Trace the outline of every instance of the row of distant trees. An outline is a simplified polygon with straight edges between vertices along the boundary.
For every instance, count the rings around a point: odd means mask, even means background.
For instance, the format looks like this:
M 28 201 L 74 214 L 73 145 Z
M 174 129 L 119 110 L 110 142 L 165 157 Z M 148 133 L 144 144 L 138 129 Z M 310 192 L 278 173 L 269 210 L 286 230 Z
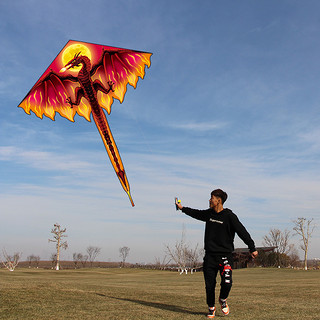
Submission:
M 58 270 L 60 269 L 60 249 L 67 249 L 68 245 L 67 241 L 62 240 L 67 237 L 66 232 L 66 228 L 62 229 L 59 224 L 55 224 L 53 229 L 50 231 L 53 235 L 53 239 L 49 239 L 49 242 L 53 242 L 56 243 L 56 248 L 57 252 L 52 255 L 51 259 L 55 264 L 55 269 Z M 86 250 L 87 254 L 77 253 L 73 253 L 73 261 L 76 269 L 81 264 L 84 268 L 89 260 L 91 268 L 94 262 L 100 253 L 102 248 L 94 246 L 89 246 Z M 121 266 L 123 266 L 129 254 L 130 248 L 125 246 L 119 249 L 121 260 Z
M 55 243 L 56 248 L 56 252 L 51 255 L 52 268 L 59 270 L 60 268 L 60 259 L 61 249 L 68 249 L 68 242 L 63 238 L 67 238 L 66 232 L 66 228 L 61 228 L 60 224 L 56 223 L 51 231 L 52 235 L 52 239 L 48 239 L 49 242 Z M 85 267 L 88 261 L 92 268 L 94 262 L 101 251 L 101 248 L 94 246 L 89 246 L 86 250 L 86 254 L 78 253 L 73 253 L 73 262 L 76 269 L 80 266 Z M 3 251 L 3 256 L 2 263 L 9 271 L 14 271 L 20 260 L 23 253 L 17 252 L 13 255 L 9 255 L 4 248 Z M 129 247 L 124 246 L 124 247 L 119 248 L 119 253 L 121 260 L 120 267 L 124 266 L 130 251 Z M 32 254 L 26 258 L 30 266 L 33 265 L 39 266 L 40 257 Z
M 300 236 L 300 248 L 304 254 L 304 269 L 307 270 L 308 252 L 311 236 L 315 228 L 314 219 L 299 218 L 293 221 L 293 233 L 288 230 L 281 230 L 273 227 L 263 239 L 263 245 L 269 247 L 275 247 L 274 251 L 270 253 L 260 252 L 256 260 L 256 264 L 262 266 L 285 267 L 299 265 L 300 261 L 297 248 L 290 242 L 292 236 L 296 235 Z M 193 247 L 186 242 L 185 225 L 183 227 L 181 239 L 177 241 L 174 246 L 165 245 L 165 256 L 163 259 L 155 258 L 154 266 L 160 269 L 164 269 L 171 265 L 175 265 L 181 274 L 190 270 L 192 272 L 201 266 L 201 262 L 205 251 L 197 245 Z M 68 249 L 68 242 L 63 238 L 66 238 L 66 228 L 62 228 L 57 222 L 51 230 L 52 238 L 48 241 L 56 244 L 56 253 L 51 255 L 52 267 L 59 271 L 60 268 L 60 257 L 61 249 Z M 88 246 L 85 253 L 73 253 L 73 262 L 75 268 L 84 267 L 89 263 L 91 267 L 99 254 L 100 254 L 101 248 L 93 246 Z M 12 256 L 8 255 L 4 249 L 2 262 L 4 266 L 13 271 L 18 264 L 21 257 L 21 253 L 16 253 Z M 119 255 L 121 259 L 120 267 L 124 266 L 130 251 L 129 247 L 124 246 L 119 249 Z M 40 256 L 30 255 L 27 259 L 30 267 L 33 262 L 37 267 L 40 260 Z
M 49 239 L 49 242 L 53 242 L 56 243 L 56 248 L 57 252 L 52 255 L 51 259 L 55 264 L 55 269 L 58 270 L 60 269 L 60 249 L 68 249 L 68 242 L 63 239 L 68 236 L 64 233 L 66 233 L 66 228 L 62 229 L 60 225 L 56 223 L 51 231 L 53 235 L 53 239 Z M 91 268 L 93 265 L 93 263 L 101 252 L 101 248 L 94 246 L 89 246 L 86 250 L 87 254 L 77 253 L 73 253 L 73 261 L 76 269 L 80 264 L 85 268 L 87 261 L 89 261 Z M 121 266 L 125 264 L 126 259 L 129 254 L 130 248 L 124 246 L 119 249 L 120 256 L 122 260 L 121 261 Z
M 294 226 L 293 229 L 293 233 L 287 229 L 283 231 L 277 228 L 272 228 L 269 232 L 263 239 L 263 245 L 271 247 L 275 247 L 274 252 L 270 253 L 260 252 L 257 261 L 260 265 L 265 266 L 275 266 L 280 267 L 295 266 L 299 265 L 300 261 L 297 249 L 294 244 L 290 243 L 292 235 L 296 235 L 300 236 L 300 248 L 304 254 L 304 269 L 307 270 L 308 252 L 310 241 L 311 236 L 315 228 L 315 224 L 313 223 L 313 219 L 299 218 L 293 221 Z
M 99 254 L 100 254 L 101 248 L 92 246 L 88 246 L 90 247 L 87 247 L 86 252 L 88 254 L 77 253 L 73 253 L 73 261 L 75 268 L 82 267 L 86 267 L 88 261 L 90 265 L 90 267 L 93 267 L 93 264 Z M 120 267 L 123 267 L 129 254 L 130 250 L 130 248 L 126 246 L 119 248 L 119 255 L 121 259 L 120 263 Z
M 304 254 L 304 269 L 307 270 L 308 252 L 311 236 L 315 228 L 315 224 L 313 223 L 313 219 L 307 219 L 302 217 L 293 221 L 293 232 L 287 230 L 281 230 L 277 228 L 271 228 L 268 234 L 263 237 L 263 246 L 270 247 L 274 247 L 274 251 L 270 252 L 265 252 L 264 250 L 260 250 L 259 254 L 255 261 L 256 265 L 267 267 L 277 267 L 300 266 L 300 259 L 296 246 L 290 242 L 293 235 L 297 235 L 300 236 L 300 248 Z M 156 258 L 156 264 L 160 269 L 166 268 L 172 261 L 178 268 L 180 274 L 195 270 L 201 265 L 199 258 L 202 258 L 204 253 L 203 249 L 199 249 L 197 244 L 194 248 L 187 244 L 185 234 L 185 228 L 183 227 L 181 239 L 172 247 L 168 245 L 165 246 L 166 255 L 164 259 Z

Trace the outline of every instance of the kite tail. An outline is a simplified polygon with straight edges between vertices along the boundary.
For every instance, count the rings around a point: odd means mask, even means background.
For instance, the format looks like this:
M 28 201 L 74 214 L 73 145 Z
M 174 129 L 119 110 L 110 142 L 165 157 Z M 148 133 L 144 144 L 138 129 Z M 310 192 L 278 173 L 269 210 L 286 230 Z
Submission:
M 101 136 L 107 152 L 110 159 L 113 167 L 122 186 L 129 198 L 132 206 L 134 206 L 134 203 L 130 193 L 130 188 L 119 152 L 113 137 L 105 115 L 102 108 L 92 108 L 92 112 L 93 118 Z

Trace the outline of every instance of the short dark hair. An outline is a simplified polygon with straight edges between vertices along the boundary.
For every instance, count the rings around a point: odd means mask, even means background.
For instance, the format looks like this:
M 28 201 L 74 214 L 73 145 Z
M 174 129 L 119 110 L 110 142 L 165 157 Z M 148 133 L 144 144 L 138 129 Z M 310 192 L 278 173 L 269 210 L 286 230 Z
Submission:
M 219 197 L 222 201 L 222 204 L 227 200 L 228 196 L 226 192 L 220 189 L 216 189 L 211 192 L 211 196 Z

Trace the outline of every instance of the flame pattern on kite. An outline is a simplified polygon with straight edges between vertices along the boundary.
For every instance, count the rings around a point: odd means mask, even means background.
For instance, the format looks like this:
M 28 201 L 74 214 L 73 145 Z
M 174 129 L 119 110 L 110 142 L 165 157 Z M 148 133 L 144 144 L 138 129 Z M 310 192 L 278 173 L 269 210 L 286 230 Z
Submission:
M 151 53 L 99 45 L 95 44 L 70 40 L 33 87 L 19 105 L 28 115 L 32 110 L 40 119 L 44 115 L 55 121 L 55 112 L 73 122 L 76 113 L 89 121 L 91 113 L 100 134 L 114 169 L 123 188 L 128 195 L 132 205 L 135 206 L 130 193 L 130 188 L 121 158 L 107 121 L 103 108 L 110 114 L 113 99 L 117 99 L 122 103 L 126 92 L 128 83 L 135 88 L 139 77 L 143 80 L 145 73 L 145 66 L 150 67 Z

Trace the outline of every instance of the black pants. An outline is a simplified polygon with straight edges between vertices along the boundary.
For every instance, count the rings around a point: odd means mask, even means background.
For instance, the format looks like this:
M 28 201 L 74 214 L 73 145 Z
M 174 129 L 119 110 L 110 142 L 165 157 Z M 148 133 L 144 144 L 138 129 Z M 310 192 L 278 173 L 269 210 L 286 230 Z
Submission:
M 221 279 L 221 286 L 219 298 L 226 299 L 228 296 L 232 286 L 232 275 L 233 261 L 232 254 L 222 255 L 206 254 L 204 258 L 203 270 L 205 282 L 207 303 L 209 307 L 215 306 L 215 295 L 216 279 L 218 271 L 219 271 Z

